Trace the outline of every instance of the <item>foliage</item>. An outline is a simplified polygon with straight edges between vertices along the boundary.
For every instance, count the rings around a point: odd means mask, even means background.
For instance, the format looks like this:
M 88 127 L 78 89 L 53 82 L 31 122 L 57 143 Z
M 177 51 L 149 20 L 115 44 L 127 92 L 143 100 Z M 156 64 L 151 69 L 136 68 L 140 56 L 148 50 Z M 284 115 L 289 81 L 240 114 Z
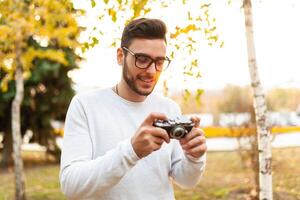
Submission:
M 296 88 L 275 88 L 271 90 L 266 94 L 267 102 L 268 109 L 272 111 L 296 111 L 297 108 L 300 104 L 300 89 Z
M 224 88 L 222 98 L 219 103 L 219 108 L 220 112 L 227 113 L 239 112 L 237 113 L 245 112 L 249 112 L 249 113 L 253 112 L 253 103 L 251 95 L 251 88 L 249 87 L 243 87 L 231 85 L 228 85 Z
M 70 100 L 74 93 L 71 80 L 68 76 L 69 71 L 77 68 L 77 62 L 81 59 L 74 51 L 82 46 L 78 41 L 79 35 L 82 29 L 76 22 L 76 17 L 80 15 L 80 11 L 73 8 L 73 4 L 69 1 L 37 0 L 32 0 L 13 2 L 15 1 L 0 1 L 0 30 L 3 30 L 0 35 L 0 118 L 0 129 L 9 135 L 10 129 L 11 102 L 16 93 L 14 76 L 14 73 L 19 59 L 23 72 L 25 91 L 25 95 L 21 111 L 21 126 L 23 134 L 26 129 L 32 129 L 34 133 L 34 140 L 50 148 L 49 144 L 51 137 L 52 128 L 50 122 L 53 120 L 63 120 Z M 16 43 L 20 43 L 22 48 L 19 55 L 17 55 Z M 16 32 L 23 33 L 17 37 Z
M 74 90 L 71 88 L 72 84 L 71 80 L 67 75 L 68 71 L 76 68 L 75 59 L 78 59 L 76 55 L 70 50 L 65 49 L 65 54 L 69 56 L 70 62 L 67 67 L 63 66 L 59 63 L 44 59 L 34 59 L 31 74 L 28 79 L 25 80 L 25 95 L 22 107 L 22 129 L 25 130 L 29 129 L 40 130 L 33 128 L 45 124 L 41 127 L 47 131 L 51 119 L 52 120 L 63 120 L 71 97 L 74 95 Z M 0 131 L 7 132 L 10 128 L 10 106 L 15 93 L 15 83 L 12 79 L 8 84 L 7 92 L 0 91 Z M 1 77 L 5 76 L 6 72 L 0 69 L 0 75 Z M 0 83 L 1 84 L 3 79 L 1 78 Z
M 13 80 L 13 76 L 17 63 L 17 58 L 20 59 L 22 65 L 24 78 L 29 78 L 33 66 L 33 62 L 36 58 L 43 59 L 47 59 L 61 64 L 65 66 L 69 63 L 63 50 L 63 48 L 75 49 L 79 46 L 77 39 L 81 29 L 77 24 L 75 17 L 80 13 L 74 9 L 72 3 L 69 1 L 61 0 L 57 1 L 49 0 L 34 0 L 18 1 L 2 0 L 0 4 L 0 68 L 5 72 L 5 76 L 1 78 L 1 90 L 5 92 L 8 90 L 8 81 Z M 36 42 L 42 47 L 49 47 L 47 48 L 37 48 L 29 44 L 30 38 Z M 21 48 L 21 53 L 20 58 L 18 58 L 17 51 L 17 44 L 20 44 Z
M 87 6 L 87 9 L 91 14 L 90 22 L 95 18 L 100 19 L 86 30 L 89 35 L 82 51 L 86 51 L 89 47 L 93 47 L 97 44 L 106 45 L 110 47 L 117 47 L 120 42 L 120 37 L 123 26 L 131 20 L 140 17 L 158 18 L 167 21 L 172 19 L 172 23 L 167 24 L 168 28 L 168 51 L 169 57 L 173 60 L 171 65 L 176 69 L 163 74 L 161 78 L 164 86 L 164 94 L 169 95 L 168 80 L 172 79 L 174 75 L 182 74 L 182 81 L 184 85 L 183 95 L 186 99 L 195 95 L 198 105 L 200 102 L 200 97 L 202 93 L 201 85 L 199 81 L 201 77 L 200 68 L 200 52 L 202 47 L 208 45 L 222 47 L 223 43 L 219 38 L 216 26 L 216 20 L 210 13 L 211 4 L 206 1 L 175 1 L 165 0 L 161 1 L 155 0 L 148 0 L 134 1 L 136 0 L 124 1 L 120 0 L 114 1 L 96 1 L 92 0 L 90 6 Z M 189 91 L 187 86 L 191 81 L 197 81 L 198 88 L 193 91 Z M 174 16 L 174 11 L 180 6 L 181 12 Z M 115 23 L 113 28 L 107 24 Z M 104 25 L 99 26 L 99 21 Z
M 201 103 L 202 105 L 199 109 L 194 99 L 190 98 L 185 102 L 181 96 L 176 95 L 172 96 L 175 101 L 181 105 L 183 113 L 187 114 L 194 113 L 212 113 L 216 112 L 220 113 L 224 112 L 225 113 L 248 112 L 251 111 L 252 104 L 251 89 L 248 85 L 243 87 L 235 85 L 228 85 L 220 90 L 206 90 L 201 97 Z M 266 94 L 268 110 L 278 112 L 285 111 L 295 112 L 300 104 L 300 90 L 297 88 L 273 88 L 269 90 L 266 90 Z

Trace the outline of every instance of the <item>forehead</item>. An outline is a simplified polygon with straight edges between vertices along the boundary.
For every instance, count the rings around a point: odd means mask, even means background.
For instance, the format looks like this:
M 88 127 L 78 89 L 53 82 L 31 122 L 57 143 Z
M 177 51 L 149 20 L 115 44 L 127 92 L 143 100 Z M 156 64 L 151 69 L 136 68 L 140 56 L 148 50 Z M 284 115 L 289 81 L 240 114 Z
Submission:
M 149 55 L 153 57 L 164 57 L 166 54 L 166 42 L 163 40 L 165 39 L 134 39 L 130 46 L 129 45 L 129 49 L 136 53 L 144 53 Z

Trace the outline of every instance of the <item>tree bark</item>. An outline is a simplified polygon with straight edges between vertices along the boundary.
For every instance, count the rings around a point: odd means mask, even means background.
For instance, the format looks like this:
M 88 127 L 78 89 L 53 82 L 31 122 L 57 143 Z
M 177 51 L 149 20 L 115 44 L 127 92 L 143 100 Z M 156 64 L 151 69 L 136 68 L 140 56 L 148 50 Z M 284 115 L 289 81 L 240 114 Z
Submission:
M 16 200 L 24 200 L 26 199 L 25 194 L 25 184 L 23 172 L 23 162 L 21 156 L 21 145 L 22 141 L 21 132 L 21 123 L 20 119 L 21 113 L 21 104 L 23 100 L 24 92 L 24 83 L 23 78 L 22 65 L 20 60 L 21 52 L 21 32 L 19 31 L 16 36 L 18 39 L 16 42 L 16 69 L 15 73 L 16 89 L 16 94 L 13 101 L 12 106 L 12 126 L 13 146 L 13 150 L 14 154 L 13 155 L 14 160 L 15 182 L 16 192 L 15 194 Z
M 251 85 L 253 90 L 254 98 L 254 105 L 256 122 L 257 130 L 258 135 L 257 136 L 258 143 L 259 163 L 259 198 L 262 200 L 269 200 L 273 199 L 272 188 L 272 171 L 271 166 L 272 158 L 271 147 L 270 132 L 267 125 L 266 118 L 266 114 L 267 110 L 265 97 L 260 81 L 257 68 L 256 61 L 255 49 L 253 31 L 253 21 L 251 0 L 244 0 L 243 5 L 245 18 L 245 22 L 247 43 L 248 61 L 251 81 Z

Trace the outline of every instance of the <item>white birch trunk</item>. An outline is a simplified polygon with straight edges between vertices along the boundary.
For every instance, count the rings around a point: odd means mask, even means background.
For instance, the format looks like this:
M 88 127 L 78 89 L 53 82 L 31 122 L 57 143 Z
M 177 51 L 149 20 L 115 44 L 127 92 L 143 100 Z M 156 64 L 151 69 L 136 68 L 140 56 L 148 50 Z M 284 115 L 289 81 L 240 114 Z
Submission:
M 21 156 L 21 145 L 22 141 L 21 132 L 21 123 L 20 118 L 21 114 L 20 109 L 21 111 L 21 104 L 23 100 L 24 92 L 24 85 L 23 78 L 22 65 L 20 61 L 21 49 L 21 34 L 19 30 L 16 37 L 18 38 L 16 42 L 16 68 L 15 75 L 16 89 L 16 93 L 14 99 L 12 103 L 12 110 L 11 108 L 12 116 L 12 126 L 13 148 L 13 152 L 15 179 L 15 196 L 16 200 L 25 200 L 25 184 L 23 172 L 23 162 Z
M 245 18 L 246 36 L 247 40 L 248 60 L 250 74 L 251 80 L 251 85 L 253 90 L 254 96 L 254 105 L 256 120 L 258 145 L 259 161 L 259 200 L 273 200 L 272 187 L 272 171 L 271 167 L 272 159 L 271 145 L 270 132 L 268 129 L 266 118 L 266 114 L 267 110 L 265 98 L 259 77 L 256 62 L 256 58 L 254 42 L 253 29 L 253 21 L 251 0 L 243 0 L 243 5 Z

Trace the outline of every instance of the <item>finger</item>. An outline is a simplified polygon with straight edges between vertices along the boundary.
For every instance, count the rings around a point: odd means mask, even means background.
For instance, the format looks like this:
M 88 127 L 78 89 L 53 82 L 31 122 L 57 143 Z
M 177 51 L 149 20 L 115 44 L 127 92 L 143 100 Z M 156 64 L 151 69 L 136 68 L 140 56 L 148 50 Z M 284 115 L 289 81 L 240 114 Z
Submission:
M 152 112 L 152 114 L 151 112 L 143 122 L 142 125 L 152 125 L 155 120 L 167 120 L 167 116 L 165 114 L 156 112 Z
M 165 140 L 161 138 L 157 137 L 153 137 L 153 142 L 156 143 L 156 144 L 161 146 Z
M 151 136 L 152 135 L 155 137 L 162 139 L 167 143 L 171 142 L 170 141 L 170 139 L 168 133 L 164 129 L 156 127 L 153 127 L 151 132 Z
M 191 132 L 188 133 L 184 138 L 185 140 L 184 141 L 185 143 L 189 141 L 198 136 L 204 135 L 204 131 L 202 129 L 194 127 L 191 131 Z
M 199 127 L 200 125 L 200 118 L 196 116 L 192 116 L 191 119 L 193 123 L 195 123 L 194 127 Z
M 191 149 L 197 146 L 199 146 L 205 143 L 205 137 L 203 136 L 198 136 L 194 138 L 188 142 L 186 144 L 182 145 L 182 148 L 185 150 Z
M 158 143 L 153 142 L 152 147 L 153 151 L 159 150 L 160 149 L 162 145 L 160 144 L 156 144 Z
M 207 147 L 206 144 L 202 144 L 202 145 L 194 147 L 195 148 L 190 149 L 185 151 L 185 153 L 194 156 L 192 155 L 197 155 L 199 156 L 203 154 L 207 151 Z
M 182 139 L 180 141 L 181 144 L 184 144 L 196 137 L 199 136 L 203 135 L 204 137 L 204 132 L 203 130 L 199 128 L 193 127 L 193 129 Z

